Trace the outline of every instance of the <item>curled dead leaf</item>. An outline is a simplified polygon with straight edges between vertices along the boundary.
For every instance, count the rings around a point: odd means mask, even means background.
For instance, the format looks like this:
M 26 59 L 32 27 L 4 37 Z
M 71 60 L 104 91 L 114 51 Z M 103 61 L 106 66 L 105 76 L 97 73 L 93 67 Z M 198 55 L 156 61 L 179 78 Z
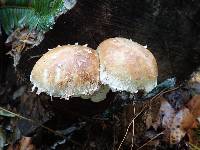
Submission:
M 35 150 L 36 149 L 34 145 L 32 143 L 31 137 L 22 137 L 22 139 L 20 141 L 20 150 Z
M 18 144 L 14 146 L 15 145 L 10 145 L 8 149 L 9 150 L 36 150 L 36 147 L 32 144 L 32 140 L 31 137 L 22 137 Z
M 196 118 L 200 117 L 200 95 L 197 95 L 193 96 L 191 100 L 186 104 L 188 105 L 186 105 L 194 116 Z
M 177 115 L 175 115 L 171 124 L 170 131 L 170 143 L 173 144 L 180 142 L 181 140 L 185 135 L 187 131 L 191 128 L 192 128 L 193 124 L 195 121 L 194 117 L 193 116 L 190 112 L 188 108 L 184 108 L 182 109 L 175 114 Z
M 155 125 L 153 125 L 156 130 L 160 125 L 163 128 L 168 129 L 166 128 L 170 128 L 171 124 L 172 121 L 174 116 L 175 116 L 175 110 L 173 108 L 165 98 L 161 97 L 160 96 L 160 100 L 161 104 L 157 119 L 156 123 L 153 124 Z
M 189 109 L 183 106 L 179 111 L 175 110 L 167 100 L 163 97 L 160 98 L 161 104 L 160 109 L 158 115 L 157 120 L 154 124 L 154 127 L 155 129 L 159 127 L 163 128 L 165 131 L 165 137 L 164 135 L 165 140 L 171 144 L 175 144 L 181 141 L 181 140 L 185 135 L 189 129 L 193 128 L 193 127 L 195 123 L 195 118 Z

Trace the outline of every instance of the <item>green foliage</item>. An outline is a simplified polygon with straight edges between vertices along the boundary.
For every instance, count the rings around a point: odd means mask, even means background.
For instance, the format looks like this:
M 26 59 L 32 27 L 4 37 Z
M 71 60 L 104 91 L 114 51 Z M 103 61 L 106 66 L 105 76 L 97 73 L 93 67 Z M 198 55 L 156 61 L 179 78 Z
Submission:
M 197 138 L 200 140 L 200 126 L 198 126 L 198 128 L 194 130 L 195 133 Z
M 200 150 L 200 148 L 197 146 L 190 143 L 189 146 L 190 144 L 190 149 L 193 150 Z
M 194 129 L 194 133 L 196 133 L 194 135 L 197 141 L 198 140 L 199 142 L 200 138 L 200 127 L 199 125 L 197 129 Z M 190 148 L 192 150 L 200 150 L 199 143 L 198 146 L 194 144 L 190 143 L 189 142 Z
M 41 32 L 44 32 L 50 29 L 51 27 L 55 22 L 55 18 L 73 7 L 76 1 L 77 0 L 0 0 L 1 7 L 0 10 L 0 18 L 2 26 L 6 33 L 9 34 L 13 32 L 16 28 L 28 27 L 30 30 L 33 29 L 37 30 Z

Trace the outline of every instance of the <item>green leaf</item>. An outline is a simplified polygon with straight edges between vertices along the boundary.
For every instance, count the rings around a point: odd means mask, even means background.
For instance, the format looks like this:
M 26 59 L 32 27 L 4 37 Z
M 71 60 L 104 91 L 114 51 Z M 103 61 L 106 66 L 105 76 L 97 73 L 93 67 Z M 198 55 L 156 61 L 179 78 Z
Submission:
M 5 4 L 0 7 L 0 18 L 2 26 L 6 33 L 8 34 L 12 33 L 15 29 L 24 27 L 28 27 L 30 30 L 35 29 L 33 30 L 38 30 L 40 32 L 45 32 L 51 28 L 55 22 L 56 17 L 72 8 L 75 4 L 77 0 L 24 0 L 5 0 Z

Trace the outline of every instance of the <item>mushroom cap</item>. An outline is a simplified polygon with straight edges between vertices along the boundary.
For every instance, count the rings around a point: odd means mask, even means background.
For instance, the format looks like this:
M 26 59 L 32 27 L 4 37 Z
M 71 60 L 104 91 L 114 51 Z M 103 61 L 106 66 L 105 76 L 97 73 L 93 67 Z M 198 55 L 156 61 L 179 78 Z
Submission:
M 38 88 L 37 93 L 45 92 L 51 96 L 64 98 L 69 100 L 69 97 L 78 97 L 82 95 L 90 95 L 94 93 L 99 87 L 99 60 L 96 51 L 86 46 L 74 45 L 66 45 L 62 46 L 59 46 L 49 51 L 42 56 L 36 63 L 32 71 L 30 77 L 30 81 L 34 84 L 33 89 Z
M 113 91 L 125 91 L 133 93 L 137 93 L 138 90 L 143 90 L 147 92 L 151 91 L 157 84 L 157 79 L 158 73 L 157 64 L 155 59 L 152 53 L 143 46 L 131 40 L 124 38 L 117 37 L 115 38 L 110 38 L 104 41 L 98 46 L 97 50 L 99 54 L 100 62 L 100 81 L 104 84 L 108 84 Z

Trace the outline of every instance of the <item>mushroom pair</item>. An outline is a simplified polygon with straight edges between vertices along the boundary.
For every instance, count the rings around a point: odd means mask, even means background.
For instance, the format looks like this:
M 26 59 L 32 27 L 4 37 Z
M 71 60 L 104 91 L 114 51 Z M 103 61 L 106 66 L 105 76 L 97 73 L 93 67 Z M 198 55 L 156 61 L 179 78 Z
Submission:
M 106 94 L 110 89 L 113 91 L 126 91 L 132 93 L 137 93 L 138 90 L 143 90 L 147 92 L 151 91 L 157 84 L 157 76 L 158 74 L 156 61 L 151 52 L 141 45 L 128 39 L 116 37 L 117 38 L 111 38 L 104 41 L 99 45 L 96 51 L 84 45 L 85 46 L 77 45 L 69 45 L 59 46 L 45 53 L 36 63 L 31 73 L 30 79 L 33 84 L 33 89 L 37 88 L 37 93 L 44 92 L 52 96 L 68 99 L 71 97 L 80 97 L 86 99 L 90 99 L 94 102 L 98 102 L 103 100 L 106 98 Z

